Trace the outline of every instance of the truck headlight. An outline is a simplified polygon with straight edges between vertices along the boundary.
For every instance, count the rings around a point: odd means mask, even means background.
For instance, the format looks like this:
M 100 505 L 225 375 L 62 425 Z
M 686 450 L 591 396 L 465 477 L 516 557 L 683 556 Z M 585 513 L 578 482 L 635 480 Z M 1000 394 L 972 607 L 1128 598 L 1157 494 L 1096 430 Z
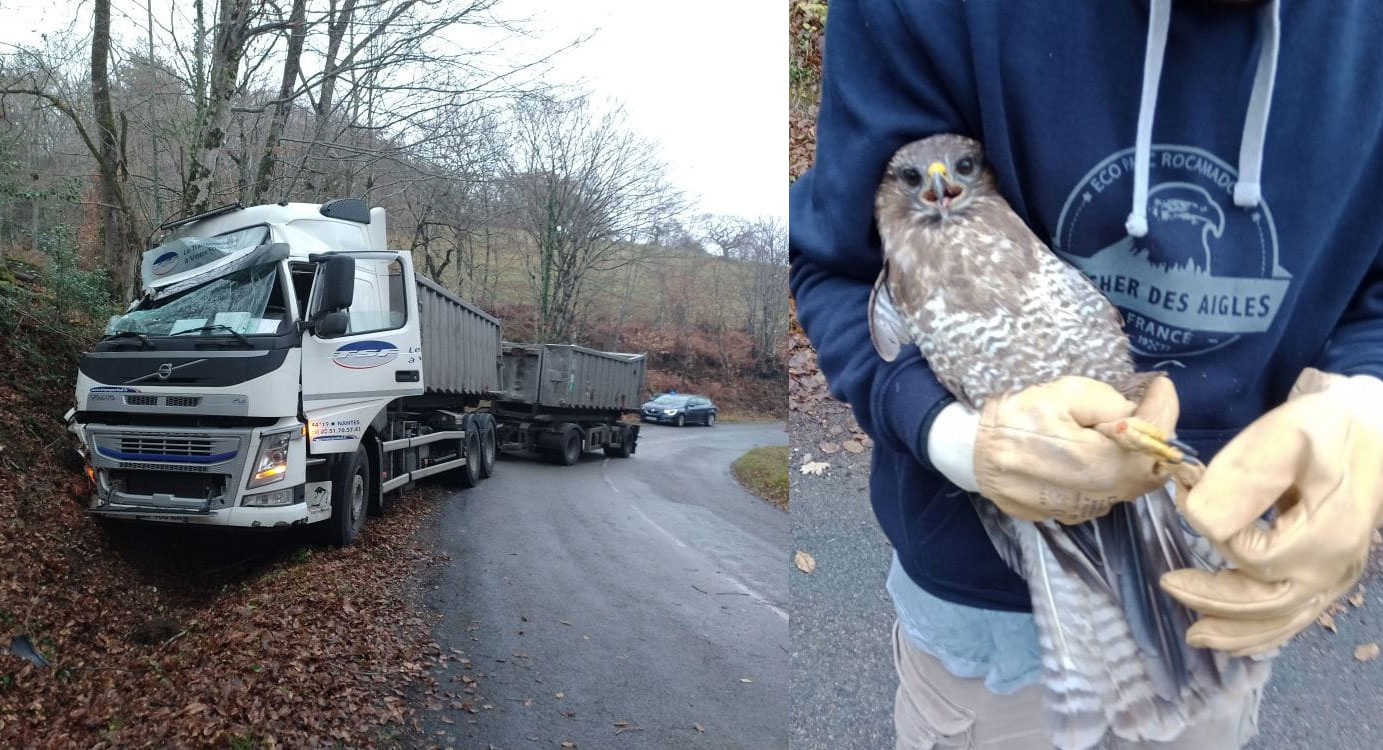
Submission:
M 289 446 L 293 432 L 281 432 L 265 436 L 261 439 L 261 446 L 254 464 L 254 471 L 248 485 L 250 489 L 280 481 L 287 474 Z

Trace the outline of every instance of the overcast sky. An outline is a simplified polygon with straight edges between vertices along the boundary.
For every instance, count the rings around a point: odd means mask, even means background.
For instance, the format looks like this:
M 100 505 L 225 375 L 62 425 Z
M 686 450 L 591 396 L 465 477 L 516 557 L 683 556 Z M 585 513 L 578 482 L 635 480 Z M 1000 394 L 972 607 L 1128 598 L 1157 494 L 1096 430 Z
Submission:
M 531 44 L 547 49 L 559 47 L 584 33 L 595 32 L 589 42 L 561 56 L 552 76 L 559 82 L 582 84 L 597 96 L 623 101 L 634 129 L 659 142 L 675 183 L 697 202 L 695 211 L 786 218 L 786 36 L 783 4 L 766 0 L 696 0 L 692 3 L 651 0 L 503 0 L 501 16 L 530 16 L 539 36 Z M 0 0 L 0 42 L 37 42 L 37 33 L 66 26 L 77 16 L 85 33 L 90 3 L 71 0 Z M 142 8 L 143 0 L 112 0 L 117 25 L 122 11 L 133 13 Z M 154 8 L 167 7 L 168 0 L 157 0 Z

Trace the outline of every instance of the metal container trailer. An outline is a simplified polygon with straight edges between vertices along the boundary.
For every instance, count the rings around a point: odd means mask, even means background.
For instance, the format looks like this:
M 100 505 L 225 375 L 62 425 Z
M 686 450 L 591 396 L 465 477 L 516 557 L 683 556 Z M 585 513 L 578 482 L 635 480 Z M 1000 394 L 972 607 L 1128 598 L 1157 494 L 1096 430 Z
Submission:
M 646 355 L 598 351 L 574 345 L 544 344 L 503 343 L 500 390 L 490 409 L 496 418 L 500 446 L 505 449 L 540 452 L 550 462 L 574 465 L 583 452 L 600 448 L 611 457 L 628 457 L 636 451 L 639 426 L 621 421 L 621 415 L 639 408 L 646 372 Z
M 500 387 L 499 363 L 502 340 L 501 322 L 426 277 L 415 275 L 423 351 L 423 375 L 427 393 L 477 397 L 488 397 Z
M 500 400 L 533 407 L 539 410 L 621 412 L 635 408 L 640 404 L 645 377 L 645 355 L 598 351 L 575 345 L 543 344 L 523 344 L 505 342 L 503 346 Z

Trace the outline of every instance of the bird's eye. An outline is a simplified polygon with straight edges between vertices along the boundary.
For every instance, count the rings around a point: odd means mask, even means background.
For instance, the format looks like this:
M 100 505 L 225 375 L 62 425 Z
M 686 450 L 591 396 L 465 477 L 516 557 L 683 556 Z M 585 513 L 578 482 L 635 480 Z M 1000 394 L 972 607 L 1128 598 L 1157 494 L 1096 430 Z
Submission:
M 908 185 L 912 187 L 916 187 L 920 185 L 922 181 L 922 176 L 920 171 L 914 167 L 906 167 L 899 171 L 900 178 Z
M 962 176 L 970 176 L 975 170 L 976 166 L 976 162 L 974 158 L 968 156 L 961 159 L 956 165 L 956 173 Z

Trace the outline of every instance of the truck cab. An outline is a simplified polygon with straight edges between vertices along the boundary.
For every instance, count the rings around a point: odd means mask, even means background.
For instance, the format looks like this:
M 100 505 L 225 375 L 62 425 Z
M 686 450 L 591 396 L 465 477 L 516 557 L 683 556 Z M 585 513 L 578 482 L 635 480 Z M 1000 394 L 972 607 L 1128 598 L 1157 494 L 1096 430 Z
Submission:
M 385 212 L 344 198 L 323 204 L 288 203 L 251 207 L 229 206 L 164 226 L 162 240 L 142 257 L 142 294 L 121 314 L 111 318 L 99 343 L 80 359 L 74 407 L 68 418 L 93 485 L 87 510 L 98 515 L 162 522 L 270 528 L 322 522 L 327 540 L 344 546 L 354 538 L 367 510 L 382 511 L 385 493 L 433 470 L 458 470 L 473 483 L 479 474 L 486 421 L 470 413 L 488 385 L 415 404 L 425 393 L 419 293 L 451 294 L 414 274 L 410 255 L 387 249 Z

